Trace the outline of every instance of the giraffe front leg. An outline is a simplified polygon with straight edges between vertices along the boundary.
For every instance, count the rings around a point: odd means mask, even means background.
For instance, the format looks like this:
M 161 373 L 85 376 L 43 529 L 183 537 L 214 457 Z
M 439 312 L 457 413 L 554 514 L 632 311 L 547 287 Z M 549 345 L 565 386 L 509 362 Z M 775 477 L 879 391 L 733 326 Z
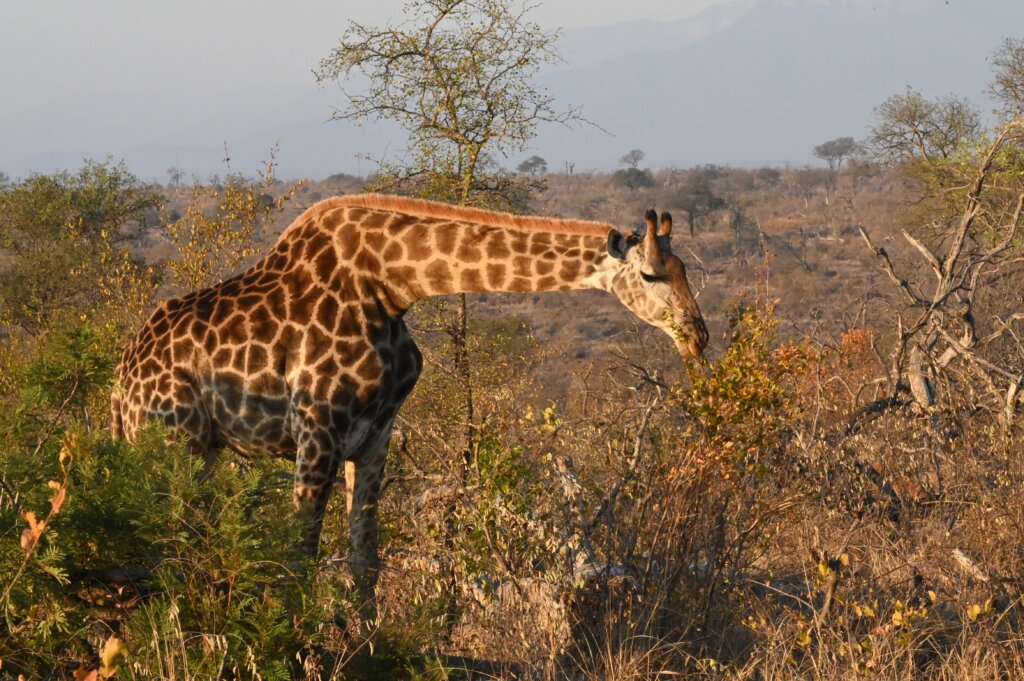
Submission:
M 349 560 L 358 596 L 360 600 L 359 613 L 364 630 L 377 619 L 375 589 L 379 574 L 378 535 L 377 517 L 379 496 L 384 467 L 387 439 L 365 462 L 346 461 L 345 467 L 347 500 L 349 519 L 350 549 Z
M 315 560 L 317 556 L 325 511 L 338 467 L 338 457 L 332 452 L 311 451 L 307 448 L 301 448 L 297 458 L 293 499 L 293 505 L 301 525 L 303 534 L 298 548 L 302 555 Z

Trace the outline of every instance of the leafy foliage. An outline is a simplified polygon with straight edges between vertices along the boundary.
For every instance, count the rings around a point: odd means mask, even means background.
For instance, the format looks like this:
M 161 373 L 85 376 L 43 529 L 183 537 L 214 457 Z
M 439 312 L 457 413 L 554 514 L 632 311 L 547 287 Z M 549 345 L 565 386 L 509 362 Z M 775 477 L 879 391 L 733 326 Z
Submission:
M 392 189 L 409 181 L 418 195 L 461 205 L 516 206 L 522 183 L 508 173 L 486 169 L 487 158 L 522 151 L 540 122 L 570 123 L 579 120 L 578 110 L 557 111 L 552 98 L 533 79 L 544 65 L 558 60 L 553 48 L 558 33 L 547 32 L 528 18 L 529 7 L 516 8 L 507 0 L 443 0 L 437 3 L 418 0 L 406 4 L 403 14 L 410 19 L 407 26 L 371 27 L 351 22 L 338 47 L 322 61 L 316 75 L 320 83 L 365 76 L 366 90 L 345 89 L 348 106 L 334 116 L 358 121 L 368 117 L 394 120 L 409 133 L 410 162 L 384 165 L 379 184 Z
M 620 169 L 613 174 L 612 179 L 614 184 L 625 187 L 633 191 L 642 188 L 655 186 L 655 180 L 653 175 L 649 169 L 639 169 L 631 166 L 630 168 Z
M 127 247 L 129 241 L 155 220 L 156 212 L 163 200 L 156 187 L 143 183 L 129 173 L 123 164 L 89 162 L 75 174 L 65 171 L 50 175 L 35 175 L 0 188 L 0 246 L 14 258 L 0 273 L 0 322 L 37 337 L 51 324 L 70 320 L 82 314 L 95 313 L 128 284 L 143 284 L 144 294 L 152 294 L 152 287 L 147 285 L 156 275 L 133 259 Z M 119 305 L 136 301 L 121 299 Z
M 823 159 L 829 164 L 829 168 L 833 170 L 840 168 L 844 159 L 848 158 L 858 152 L 858 146 L 852 137 L 841 137 L 823 143 L 814 147 L 813 152 L 814 156 Z
M 981 129 L 978 112 L 965 100 L 952 95 L 931 100 L 926 98 L 918 91 L 908 88 L 906 92 L 889 98 L 875 109 L 877 123 L 872 127 L 867 142 L 869 148 L 879 159 L 897 163 L 921 159 L 928 162 L 949 158 L 956 154 L 963 144 L 973 142 Z
M 230 170 L 218 187 L 194 181 L 191 189 L 192 199 L 178 218 L 165 222 L 168 236 L 179 256 L 167 263 L 173 282 L 179 289 L 190 291 L 212 285 L 237 272 L 254 256 L 267 227 L 299 188 L 295 184 L 282 196 L 273 199 L 268 193 L 275 183 L 275 153 L 272 149 L 270 156 L 255 181 Z

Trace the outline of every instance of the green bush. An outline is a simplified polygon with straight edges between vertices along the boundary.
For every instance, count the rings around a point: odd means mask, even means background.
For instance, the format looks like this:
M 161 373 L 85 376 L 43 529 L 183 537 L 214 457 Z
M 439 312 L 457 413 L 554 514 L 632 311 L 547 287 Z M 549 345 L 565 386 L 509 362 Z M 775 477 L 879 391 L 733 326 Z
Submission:
M 312 591 L 332 586 L 312 582 L 310 568 L 291 552 L 299 537 L 290 514 L 291 484 L 276 461 L 239 462 L 229 459 L 209 470 L 157 425 L 145 429 L 135 443 L 112 442 L 102 429 L 87 427 L 90 403 L 108 399 L 112 360 L 96 333 L 85 326 L 54 332 L 16 378 L 17 399 L 6 397 L 15 408 L 5 411 L 0 436 L 0 656 L 4 670 L 38 679 L 54 671 L 65 676 L 77 668 L 97 668 L 104 640 L 122 640 L 127 652 L 120 674 L 140 678 L 211 678 L 229 671 L 236 677 L 287 678 L 296 655 L 308 657 L 329 614 L 318 609 Z

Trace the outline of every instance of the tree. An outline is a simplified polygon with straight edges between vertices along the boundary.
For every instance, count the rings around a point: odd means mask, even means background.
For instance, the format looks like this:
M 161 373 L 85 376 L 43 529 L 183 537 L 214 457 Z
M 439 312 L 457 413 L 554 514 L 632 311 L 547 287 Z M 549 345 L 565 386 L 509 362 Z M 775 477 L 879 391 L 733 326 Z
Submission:
M 639 149 L 633 149 L 621 157 L 619 161 L 621 165 L 623 165 L 631 169 L 636 169 L 645 156 L 645 152 Z
M 10 178 L 8 174 L 4 172 L 0 171 L 0 188 L 7 186 L 10 182 Z
M 948 158 L 965 141 L 977 138 L 981 128 L 978 112 L 965 100 L 952 95 L 932 100 L 926 99 L 918 92 L 910 88 L 904 94 L 894 95 L 875 108 L 877 123 L 871 128 L 867 141 L 867 147 L 876 158 L 885 162 L 900 163 L 917 159 L 927 162 Z
M 711 186 L 711 182 L 721 175 L 721 169 L 713 165 L 706 165 L 691 170 L 677 192 L 673 200 L 675 204 L 686 211 L 689 231 L 690 235 L 693 235 L 697 221 L 702 218 L 723 207 L 725 203 L 723 199 L 715 194 Z
M 1024 40 L 1006 38 L 991 58 L 995 79 L 988 89 L 989 93 L 1000 106 L 1000 112 L 1007 120 L 1024 116 Z
M 629 188 L 631 192 L 641 188 L 647 188 L 655 186 L 655 180 L 652 172 L 648 169 L 639 169 L 631 166 L 630 168 L 620 169 L 615 172 L 612 177 L 613 184 Z
M 869 137 L 869 146 L 878 158 L 895 165 L 922 182 L 924 196 L 910 210 L 911 222 L 902 234 L 934 276 L 934 281 L 920 282 L 897 272 L 885 249 L 876 246 L 863 226 L 860 233 L 905 303 L 895 314 L 896 344 L 892 351 L 889 372 L 894 381 L 891 402 L 897 401 L 896 391 L 908 386 L 918 404 L 929 408 L 937 398 L 933 378 L 946 386 L 945 394 L 987 395 L 1008 429 L 1015 417 L 1024 375 L 1020 352 L 1019 325 L 1023 317 L 1014 307 L 1014 283 L 1022 276 L 1019 233 L 1024 222 L 1024 184 L 1021 160 L 1024 156 L 1024 121 L 1017 119 L 1024 90 L 1024 43 L 1007 39 L 992 58 L 996 78 L 990 89 L 1009 120 L 988 135 L 983 131 L 977 112 L 964 100 L 952 95 L 929 101 L 913 90 L 890 98 L 875 110 L 878 120 Z
M 611 178 L 614 185 L 626 187 L 633 191 L 643 187 L 655 187 L 655 179 L 650 169 L 639 169 L 639 164 L 646 155 L 641 149 L 633 149 L 618 159 L 620 164 L 627 167 L 617 170 Z
M 180 186 L 184 175 L 184 171 L 180 166 L 176 165 L 168 168 L 167 173 L 169 181 L 169 186 L 177 190 Z
M 76 173 L 63 171 L 50 175 L 35 174 L 0 189 L 0 246 L 13 257 L 0 276 L 0 321 L 32 335 L 44 334 L 54 320 L 82 314 L 116 295 L 119 287 L 139 275 L 139 264 L 132 259 L 127 245 L 154 219 L 163 199 L 156 186 L 142 182 L 121 165 L 108 161 L 101 163 L 90 161 Z M 117 304 L 128 308 L 129 300 L 119 300 Z
M 350 22 L 339 46 L 321 61 L 316 73 L 318 82 L 350 81 L 356 76 L 365 76 L 366 88 L 342 87 L 348 105 L 332 115 L 342 120 L 388 119 L 396 122 L 408 132 L 411 160 L 400 165 L 385 165 L 384 179 L 399 185 L 409 180 L 418 194 L 464 205 L 506 205 L 521 185 L 501 172 L 484 173 L 479 163 L 486 153 L 503 156 L 523 150 L 541 122 L 568 124 L 582 121 L 578 108 L 556 111 L 552 96 L 533 82 L 542 65 L 559 61 L 554 49 L 559 32 L 548 32 L 527 18 L 530 6 L 514 10 L 512 0 L 411 0 L 402 13 L 411 18 L 406 24 L 376 28 Z
M 900 390 L 909 389 L 916 402 L 927 409 L 937 400 L 933 377 L 946 384 L 946 396 L 967 393 L 980 396 L 1009 430 L 1016 416 L 1024 375 L 1019 334 L 1024 315 L 1017 308 L 1012 285 L 1022 277 L 1019 238 L 1024 220 L 1024 188 L 1018 160 L 1024 152 L 1024 121 L 1014 120 L 995 133 L 992 143 L 964 150 L 964 186 L 952 194 L 960 204 L 959 210 L 947 209 L 942 232 L 931 245 L 903 230 L 904 239 L 916 250 L 930 275 L 910 276 L 897 271 L 886 250 L 877 246 L 862 226 L 860 233 L 902 301 L 893 324 L 897 341 L 890 354 L 890 375 L 894 380 L 890 402 L 896 404 Z
M 823 143 L 813 148 L 813 152 L 814 156 L 827 162 L 831 170 L 836 170 L 840 168 L 844 159 L 854 155 L 859 148 L 852 137 L 841 137 Z
M 544 175 L 547 171 L 547 163 L 545 159 L 537 155 L 533 155 L 519 164 L 517 168 L 518 172 L 533 176 Z
M 408 23 L 377 28 L 350 22 L 339 46 L 320 62 L 316 75 L 319 83 L 352 81 L 358 75 L 362 85 L 342 87 L 348 106 L 334 112 L 334 118 L 347 120 L 384 119 L 396 122 L 409 133 L 408 148 L 412 158 L 402 164 L 384 164 L 376 189 L 400 189 L 451 203 L 512 209 L 525 204 L 525 198 L 542 185 L 483 164 L 484 159 L 523 151 L 541 122 L 567 124 L 583 121 L 578 109 L 556 110 L 552 97 L 533 81 L 542 66 L 559 60 L 553 48 L 559 32 L 548 32 L 527 18 L 531 5 L 514 8 L 512 0 L 412 0 L 403 7 Z M 459 295 L 455 321 L 447 327 L 453 346 L 453 365 L 463 393 L 464 425 L 463 452 L 457 487 L 462 488 L 471 469 L 477 427 L 467 345 L 468 323 L 465 295 Z M 455 500 L 448 509 L 444 544 L 454 546 Z M 455 601 L 449 601 L 449 623 L 455 622 Z
M 781 173 L 777 169 L 768 167 L 761 167 L 754 172 L 756 182 L 761 185 L 768 188 L 773 188 L 778 185 L 781 179 Z

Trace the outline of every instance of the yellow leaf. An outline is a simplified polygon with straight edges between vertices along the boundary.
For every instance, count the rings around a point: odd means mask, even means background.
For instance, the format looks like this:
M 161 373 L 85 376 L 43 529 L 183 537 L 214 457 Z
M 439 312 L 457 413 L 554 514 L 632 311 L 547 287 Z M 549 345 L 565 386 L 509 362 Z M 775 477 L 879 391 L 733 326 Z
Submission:
M 797 644 L 802 647 L 806 647 L 810 645 L 812 641 L 811 627 L 807 626 L 802 628 L 800 633 L 797 638 Z
M 973 604 L 967 608 L 967 614 L 970 620 L 974 621 L 978 619 L 983 610 L 981 606 L 977 604 Z
M 123 658 L 127 655 L 127 649 L 123 642 L 118 638 L 114 636 L 110 636 L 106 641 L 102 652 L 100 656 L 101 664 L 99 673 L 102 678 L 108 678 L 114 675 Z
M 31 511 L 23 511 L 22 517 L 28 525 L 28 528 L 24 530 L 21 536 L 21 546 L 27 555 L 33 550 L 42 534 L 46 524 L 46 520 L 37 520 L 35 514 Z
M 46 484 L 55 491 L 50 501 L 52 508 L 52 514 L 58 513 L 66 497 L 66 487 L 57 481 L 51 480 Z

